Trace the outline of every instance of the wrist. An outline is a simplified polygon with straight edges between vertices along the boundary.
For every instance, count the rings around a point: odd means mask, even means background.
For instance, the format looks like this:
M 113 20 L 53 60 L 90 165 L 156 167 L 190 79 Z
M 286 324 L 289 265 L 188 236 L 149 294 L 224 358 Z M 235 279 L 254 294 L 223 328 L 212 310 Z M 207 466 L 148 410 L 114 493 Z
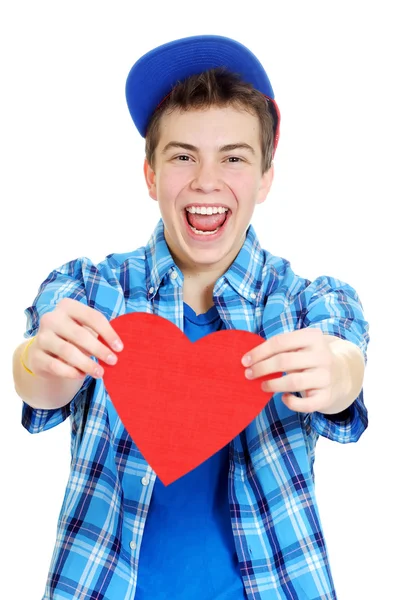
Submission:
M 31 346 L 35 340 L 35 336 L 34 336 L 27 342 L 20 356 L 20 361 L 23 368 L 29 375 L 34 376 L 36 376 L 35 375 L 30 367 L 29 358 L 29 350 Z
M 330 406 L 323 413 L 327 415 L 332 415 L 341 413 L 350 407 L 355 398 L 351 397 L 352 386 L 350 370 L 346 355 L 343 351 L 338 342 L 330 345 L 330 347 L 332 354 L 332 389 Z

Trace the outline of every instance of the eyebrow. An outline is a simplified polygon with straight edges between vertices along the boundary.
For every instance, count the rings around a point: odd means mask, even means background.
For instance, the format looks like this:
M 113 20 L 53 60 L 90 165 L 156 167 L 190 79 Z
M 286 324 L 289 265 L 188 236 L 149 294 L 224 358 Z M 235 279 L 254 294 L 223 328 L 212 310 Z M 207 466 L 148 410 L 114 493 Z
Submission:
M 238 142 L 240 143 L 228 144 L 223 146 L 219 148 L 219 152 L 228 152 L 241 149 L 242 150 L 249 150 L 254 156 L 255 152 L 254 150 L 249 144 L 242 142 Z M 195 152 L 199 152 L 199 148 L 191 144 L 184 143 L 182 142 L 172 141 L 167 144 L 162 151 L 162 154 L 166 153 L 170 148 L 179 148 L 184 149 L 188 151 Z

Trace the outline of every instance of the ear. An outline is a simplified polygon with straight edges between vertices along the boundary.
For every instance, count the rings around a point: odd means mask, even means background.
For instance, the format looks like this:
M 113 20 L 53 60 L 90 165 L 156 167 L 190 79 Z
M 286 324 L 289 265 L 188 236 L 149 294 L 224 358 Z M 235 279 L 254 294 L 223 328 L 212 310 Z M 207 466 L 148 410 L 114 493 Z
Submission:
M 256 204 L 260 204 L 265 201 L 271 188 L 274 176 L 274 162 L 272 161 L 270 168 L 265 172 L 263 174 L 261 180 L 257 198 Z
M 144 164 L 144 173 L 146 182 L 148 189 L 149 195 L 153 200 L 157 201 L 156 177 L 155 173 L 145 157 Z

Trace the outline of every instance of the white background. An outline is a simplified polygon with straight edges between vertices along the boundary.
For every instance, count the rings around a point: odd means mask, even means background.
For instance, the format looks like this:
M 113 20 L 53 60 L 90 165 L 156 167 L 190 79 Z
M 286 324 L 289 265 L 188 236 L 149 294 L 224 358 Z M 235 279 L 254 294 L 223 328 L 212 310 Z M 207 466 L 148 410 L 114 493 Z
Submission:
M 12 350 L 22 341 L 25 328 L 24 309 L 31 304 L 39 286 L 51 270 L 80 255 L 98 262 L 111 252 L 124 252 L 145 244 L 158 218 L 158 207 L 147 195 L 142 174 L 144 142 L 134 128 L 125 103 L 124 87 L 129 68 L 143 53 L 164 42 L 189 35 L 214 33 L 234 37 L 250 47 L 266 65 L 282 115 L 280 144 L 275 157 L 276 179 L 266 203 L 255 210 L 254 226 L 265 248 L 290 260 L 295 273 L 311 278 L 327 274 L 348 282 L 359 292 L 370 327 L 369 361 L 365 381 L 365 401 L 369 408 L 370 426 L 357 444 L 344 446 L 321 439 L 318 445 L 315 470 L 318 500 L 339 600 L 388 600 L 396 598 L 397 505 L 393 490 L 396 475 L 397 371 L 397 291 L 396 260 L 397 148 L 396 34 L 391 2 L 248 2 L 163 2 L 15 0 L 2 5 L 0 17 L 1 71 L 1 311 L 3 331 L 1 349 L 2 400 L 1 479 L 2 597 L 19 600 L 40 600 L 55 539 L 56 523 L 69 473 L 69 422 L 34 437 L 20 426 L 21 403 L 14 390 L 11 371 Z

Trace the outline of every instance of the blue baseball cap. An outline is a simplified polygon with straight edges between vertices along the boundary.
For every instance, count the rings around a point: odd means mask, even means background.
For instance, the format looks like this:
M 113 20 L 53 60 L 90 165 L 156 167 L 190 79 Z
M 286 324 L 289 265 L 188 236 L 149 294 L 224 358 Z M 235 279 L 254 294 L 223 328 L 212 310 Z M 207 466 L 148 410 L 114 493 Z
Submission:
M 274 154 L 279 140 L 280 113 L 274 98 L 274 93 L 265 69 L 255 55 L 244 45 L 227 37 L 212 35 L 202 35 L 179 39 L 162 45 L 148 52 L 135 63 L 129 72 L 126 83 L 126 98 L 129 111 L 134 123 L 142 137 L 146 136 L 147 127 L 155 110 L 170 93 L 177 84 L 190 76 L 215 68 L 222 67 L 239 75 L 244 82 L 252 84 L 254 88 L 261 92 L 269 103 L 274 122 Z

